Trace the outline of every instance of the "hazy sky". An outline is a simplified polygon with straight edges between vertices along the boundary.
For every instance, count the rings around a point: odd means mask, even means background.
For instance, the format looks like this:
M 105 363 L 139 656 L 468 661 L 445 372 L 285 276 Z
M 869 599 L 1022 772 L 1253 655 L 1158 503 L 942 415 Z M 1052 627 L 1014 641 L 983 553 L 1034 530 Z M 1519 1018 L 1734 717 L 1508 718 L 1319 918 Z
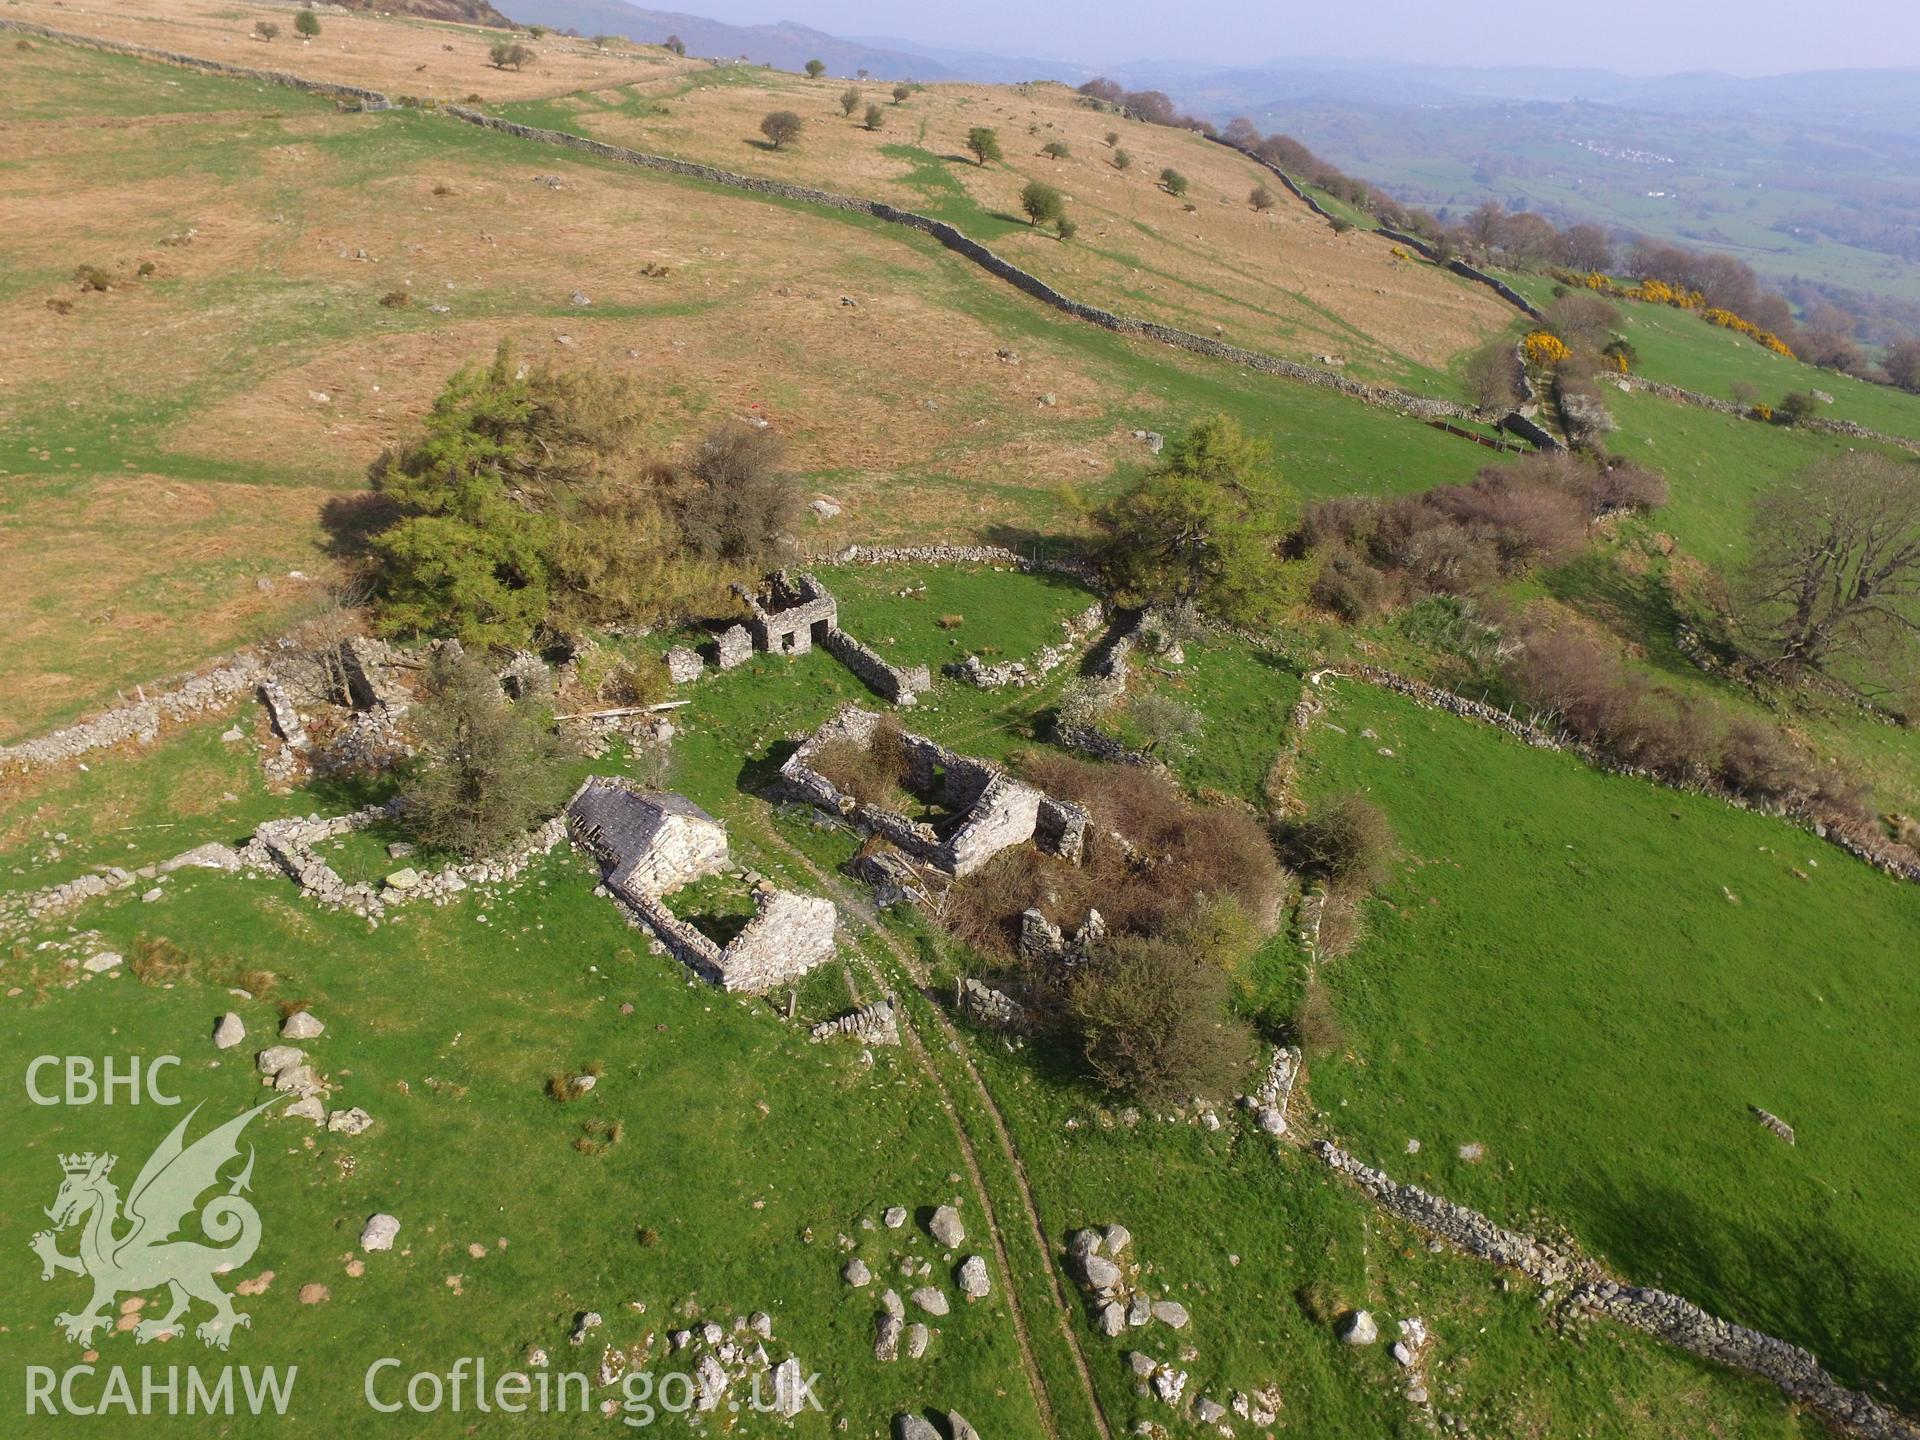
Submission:
M 742 24 L 792 20 L 840 35 L 893 35 L 939 45 L 1103 63 L 1153 57 L 1239 64 L 1291 57 L 1324 56 L 1485 65 L 1504 63 L 1606 68 L 1641 74 L 1713 69 L 1748 75 L 1828 68 L 1920 66 L 1920 5 L 1914 0 L 1612 0 L 1596 5 L 1526 5 L 1507 0 L 1196 0 L 942 0 L 635 0 Z

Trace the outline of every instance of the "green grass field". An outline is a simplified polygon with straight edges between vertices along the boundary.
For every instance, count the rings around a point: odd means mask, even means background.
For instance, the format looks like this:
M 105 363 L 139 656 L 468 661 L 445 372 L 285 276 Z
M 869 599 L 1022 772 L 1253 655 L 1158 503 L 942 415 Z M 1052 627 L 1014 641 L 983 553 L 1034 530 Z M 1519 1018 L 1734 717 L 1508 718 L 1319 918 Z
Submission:
M 1753 385 L 1759 402 L 1776 406 L 1789 391 L 1821 391 L 1833 396 L 1834 404 L 1818 406 L 1820 418 L 1850 421 L 1891 436 L 1920 439 L 1920 397 L 1774 354 L 1745 337 L 1712 325 L 1693 312 L 1635 301 L 1610 300 L 1623 315 L 1618 333 L 1634 345 L 1639 355 L 1636 372 L 1656 380 L 1730 401 L 1737 381 Z M 1545 276 L 1510 273 L 1502 277 L 1538 305 L 1551 305 L 1556 282 Z
M 1343 1054 L 1313 1067 L 1313 1105 L 1369 1161 L 1510 1221 L 1550 1215 L 1636 1282 L 1664 1284 L 1731 1318 L 1803 1343 L 1855 1384 L 1882 1385 L 1909 1406 L 1920 1393 L 1915 1259 L 1920 1252 L 1899 1136 L 1911 1128 L 1920 1067 L 1903 1038 L 1919 1020 L 1905 968 L 1920 943 L 1920 895 L 1788 825 L 1588 769 L 1363 686 L 1341 687 L 1308 744 L 1302 782 L 1308 798 L 1359 788 L 1390 814 L 1405 852 L 1397 877 L 1367 913 L 1372 935 L 1325 971 L 1349 1037 Z M 1789 1148 L 1754 1122 L 1747 1106 L 1763 1106 L 1798 1127 L 1798 1145 Z M 1479 1164 L 1455 1157 L 1469 1141 L 1487 1147 Z

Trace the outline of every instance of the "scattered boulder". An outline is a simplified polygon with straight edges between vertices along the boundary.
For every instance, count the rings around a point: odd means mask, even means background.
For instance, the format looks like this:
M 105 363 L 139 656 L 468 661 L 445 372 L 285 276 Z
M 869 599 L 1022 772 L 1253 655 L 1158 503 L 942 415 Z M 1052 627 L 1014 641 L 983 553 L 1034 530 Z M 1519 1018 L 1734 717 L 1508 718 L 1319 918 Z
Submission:
M 948 1205 L 941 1205 L 935 1211 L 928 1225 L 930 1236 L 943 1247 L 952 1248 L 960 1245 L 965 1241 L 966 1231 L 955 1209 Z
M 107 951 L 94 954 L 82 962 L 82 968 L 90 973 L 99 974 L 115 969 L 123 963 L 124 958 L 120 953 Z
M 963 1260 L 957 1271 L 957 1280 L 960 1290 L 970 1299 L 983 1299 L 990 1293 L 991 1285 L 988 1269 L 982 1257 L 974 1255 Z
M 1374 1344 L 1378 1338 L 1378 1326 L 1370 1313 L 1364 1310 L 1351 1312 L 1340 1325 L 1339 1334 L 1344 1343 L 1356 1346 L 1366 1346 Z
M 367 1130 L 374 1122 L 370 1114 L 358 1106 L 344 1110 L 336 1110 L 327 1115 L 326 1124 L 328 1131 L 355 1137 Z
M 956 1411 L 947 1411 L 946 1418 L 951 1440 L 980 1440 L 979 1434 L 969 1422 Z
M 295 1046 L 287 1045 L 277 1045 L 266 1048 L 257 1054 L 256 1061 L 260 1073 L 275 1076 L 288 1069 L 303 1064 L 306 1052 Z
M 369 1252 L 390 1251 L 401 1228 L 401 1222 L 391 1214 L 381 1213 L 372 1216 L 365 1224 L 360 1239 L 360 1246 L 363 1251 Z
M 410 890 L 418 886 L 421 878 L 417 869 L 406 867 L 391 873 L 385 877 L 384 885 L 388 888 L 400 891 Z
M 874 1358 L 879 1361 L 890 1362 L 897 1358 L 899 1344 L 905 1324 L 899 1315 L 884 1312 L 876 1318 L 873 1350 Z
M 848 1261 L 843 1270 L 843 1277 L 848 1285 L 857 1288 L 865 1287 L 872 1280 L 872 1274 L 868 1265 L 857 1256 Z
M 1090 1253 L 1082 1257 L 1081 1264 L 1083 1277 L 1090 1288 L 1101 1293 L 1111 1292 L 1122 1284 L 1124 1276 L 1119 1266 L 1105 1257 L 1096 1253 Z
M 893 1417 L 892 1426 L 893 1440 L 941 1440 L 939 1433 L 930 1422 L 921 1416 L 905 1413 L 898 1413 Z M 853 303 L 843 298 L 843 303 Z
M 915 1322 L 907 1327 L 905 1334 L 906 1351 L 909 1359 L 918 1359 L 924 1356 L 930 1342 L 930 1331 L 924 1323 Z
M 881 1219 L 888 1229 L 898 1229 L 904 1226 L 908 1218 L 908 1213 L 904 1207 L 895 1206 L 886 1208 Z
M 931 1285 L 917 1288 L 911 1292 L 910 1298 L 917 1307 L 936 1317 L 948 1315 L 950 1308 L 950 1302 L 942 1290 Z
M 283 1039 L 294 1040 L 308 1040 L 318 1038 L 325 1030 L 324 1024 L 309 1011 L 299 1010 L 286 1017 L 280 1027 L 280 1034 Z
M 1177 1301 L 1163 1299 L 1153 1302 L 1151 1310 L 1154 1319 L 1175 1329 L 1183 1329 L 1189 1322 L 1189 1314 L 1185 1307 Z
M 220 1017 L 214 1028 L 212 1038 L 216 1048 L 223 1050 L 230 1049 L 242 1042 L 246 1037 L 246 1028 L 241 1018 L 234 1012 L 227 1012 Z
M 1101 1306 L 1096 1318 L 1096 1326 L 1104 1336 L 1113 1337 L 1123 1333 L 1127 1327 L 1125 1309 L 1116 1301 L 1108 1301 Z

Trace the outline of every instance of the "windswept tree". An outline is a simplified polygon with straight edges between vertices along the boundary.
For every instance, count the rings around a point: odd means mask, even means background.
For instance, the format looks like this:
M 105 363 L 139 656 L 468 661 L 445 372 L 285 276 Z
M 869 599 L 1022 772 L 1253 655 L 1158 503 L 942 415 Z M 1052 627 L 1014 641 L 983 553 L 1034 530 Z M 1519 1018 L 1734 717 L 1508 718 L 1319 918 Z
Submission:
M 806 75 L 811 79 L 817 80 L 826 73 L 827 65 L 817 57 L 806 61 L 804 68 Z
M 977 165 L 984 166 L 991 161 L 997 161 L 1003 158 L 996 131 L 989 127 L 972 127 L 968 132 L 964 146 L 975 158 Z
M 675 498 L 680 531 L 688 548 L 703 559 L 738 569 L 764 570 L 781 557 L 790 542 L 789 533 L 800 512 L 800 491 L 792 474 L 785 467 L 783 445 L 771 429 L 757 429 L 739 420 L 726 420 L 709 432 L 684 466 Z
M 1058 189 L 1042 181 L 1034 180 L 1028 182 L 1021 192 L 1020 203 L 1031 224 L 1036 225 L 1058 219 L 1064 212 L 1064 198 Z
M 1256 183 L 1249 194 L 1249 205 L 1257 212 L 1265 212 L 1271 210 L 1276 202 L 1273 192 L 1263 183 Z
M 864 128 L 871 132 L 880 129 L 884 122 L 884 112 L 878 103 L 869 103 L 864 114 Z
M 1758 496 L 1750 517 L 1750 558 L 1742 580 L 1743 618 L 1765 666 L 1788 677 L 1814 672 L 1852 687 L 1911 696 L 1920 686 L 1920 463 L 1864 452 L 1850 452 L 1815 466 L 1793 480 Z
M 302 8 L 296 12 L 293 23 L 295 31 L 304 38 L 315 38 L 321 33 L 321 22 L 316 13 L 310 9 Z
M 491 46 L 489 52 L 490 62 L 494 68 L 519 70 L 536 58 L 535 52 L 529 46 L 513 41 L 498 41 Z
M 761 133 L 775 149 L 781 149 L 788 143 L 798 138 L 804 127 L 804 122 L 798 114 L 789 110 L 776 110 L 766 115 L 760 123 Z
M 857 87 L 849 86 L 839 97 L 840 106 L 844 117 L 851 118 L 855 109 L 859 107 L 861 100 L 861 93 Z
M 1160 172 L 1159 181 L 1169 194 L 1179 198 L 1185 196 L 1189 188 L 1189 181 L 1182 173 L 1171 167 L 1166 167 Z
M 1892 383 L 1904 390 L 1920 395 L 1920 338 L 1902 338 L 1888 348 L 1882 367 Z
M 277 23 L 267 20 L 259 20 L 255 22 L 254 31 L 255 37 L 271 43 L 280 34 L 280 28 Z
M 470 858 L 497 854 L 558 807 L 565 795 L 564 744 L 553 732 L 550 714 L 531 701 L 509 702 L 491 666 L 478 655 L 444 651 L 434 657 L 426 675 L 423 698 L 409 717 L 422 751 L 419 767 L 403 790 L 402 818 L 408 829 L 431 848 Z
M 895 85 L 891 92 L 894 105 L 903 104 L 912 94 L 911 86 L 903 82 Z
M 663 47 L 677 56 L 684 57 L 687 53 L 684 41 L 676 34 L 670 34 L 663 43 Z
M 1273 469 L 1269 448 L 1245 435 L 1233 419 L 1220 415 L 1199 419 L 1169 444 L 1160 466 L 1134 482 L 1094 515 L 1106 538 L 1099 557 L 1102 570 L 1123 604 L 1192 605 L 1214 618 L 1253 622 L 1271 612 L 1281 581 L 1276 553 L 1296 514 L 1295 499 Z

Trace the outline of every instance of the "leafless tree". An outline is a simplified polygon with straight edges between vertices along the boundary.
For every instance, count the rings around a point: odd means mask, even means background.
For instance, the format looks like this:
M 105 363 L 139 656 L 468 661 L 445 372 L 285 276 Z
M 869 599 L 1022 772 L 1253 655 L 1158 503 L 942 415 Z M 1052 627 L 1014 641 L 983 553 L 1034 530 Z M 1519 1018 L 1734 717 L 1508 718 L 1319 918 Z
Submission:
M 1851 452 L 1820 465 L 1757 498 L 1750 520 L 1750 560 L 1743 578 L 1743 618 L 1768 668 L 1790 677 L 1814 671 L 1854 688 L 1901 694 L 1914 690 L 1920 659 L 1920 464 L 1865 452 Z

